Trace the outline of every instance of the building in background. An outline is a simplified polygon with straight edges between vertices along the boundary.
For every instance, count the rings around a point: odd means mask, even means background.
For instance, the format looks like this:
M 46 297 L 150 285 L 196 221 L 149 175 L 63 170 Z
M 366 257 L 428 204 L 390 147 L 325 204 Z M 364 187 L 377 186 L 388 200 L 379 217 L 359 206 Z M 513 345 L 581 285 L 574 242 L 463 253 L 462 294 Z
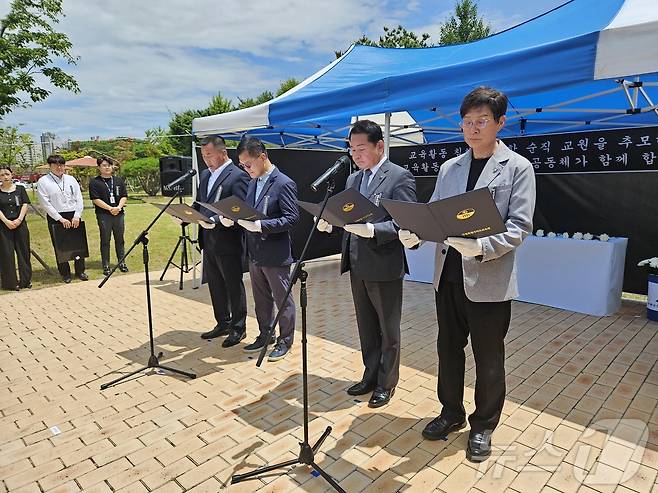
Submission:
M 42 155 L 45 158 L 54 153 L 55 149 L 55 143 L 56 135 L 51 132 L 45 132 L 41 134 L 40 139 L 41 143 Z

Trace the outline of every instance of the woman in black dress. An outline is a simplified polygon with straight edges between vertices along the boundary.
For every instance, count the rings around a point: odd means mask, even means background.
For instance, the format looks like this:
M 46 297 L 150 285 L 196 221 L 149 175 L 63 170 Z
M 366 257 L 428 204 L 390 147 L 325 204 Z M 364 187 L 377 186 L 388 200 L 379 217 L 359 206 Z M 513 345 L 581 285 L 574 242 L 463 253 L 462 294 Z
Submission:
M 15 290 L 22 288 L 31 288 L 32 271 L 30 259 L 30 251 L 29 232 L 25 218 L 30 201 L 24 187 L 19 185 L 15 185 L 12 181 L 12 172 L 9 166 L 0 164 L 0 279 L 2 289 Z M 17 279 L 15 254 L 18 260 L 18 268 L 19 275 Z

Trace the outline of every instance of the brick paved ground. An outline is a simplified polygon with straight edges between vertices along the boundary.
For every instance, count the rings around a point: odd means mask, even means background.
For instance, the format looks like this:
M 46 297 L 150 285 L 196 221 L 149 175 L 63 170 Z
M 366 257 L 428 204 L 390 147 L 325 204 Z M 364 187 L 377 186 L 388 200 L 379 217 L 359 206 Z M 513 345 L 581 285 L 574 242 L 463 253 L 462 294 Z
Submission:
M 327 484 L 304 467 L 228 487 L 229 476 L 268 463 L 296 457 L 302 432 L 300 333 L 288 358 L 256 369 L 254 360 L 237 348 L 222 349 L 219 341 L 203 342 L 198 335 L 213 326 L 207 289 L 179 289 L 173 271 L 164 282 L 153 282 L 155 341 L 167 364 L 199 374 L 196 380 L 154 374 L 141 376 L 101 392 L 98 386 L 147 361 L 148 353 L 144 284 L 140 274 L 115 276 L 101 291 L 94 281 L 0 296 L 0 492 L 209 491 L 330 491 Z M 436 325 L 431 285 L 405 283 L 401 380 L 391 404 L 379 410 L 370 410 L 363 399 L 350 398 L 344 390 L 361 376 L 362 369 L 348 279 L 339 275 L 336 261 L 309 265 L 310 427 L 311 442 L 330 424 L 334 430 L 315 459 L 350 492 L 506 491 L 656 491 L 658 464 L 658 324 L 646 322 L 643 305 L 628 302 L 616 316 L 600 318 L 536 305 L 514 303 L 512 324 L 507 340 L 508 391 L 502 421 L 493 438 L 495 455 L 480 468 L 464 459 L 468 429 L 439 442 L 423 441 L 419 431 L 439 410 L 436 397 Z M 473 409 L 474 359 L 468 351 L 466 385 L 467 412 Z M 256 334 L 255 318 L 248 318 L 248 343 Z

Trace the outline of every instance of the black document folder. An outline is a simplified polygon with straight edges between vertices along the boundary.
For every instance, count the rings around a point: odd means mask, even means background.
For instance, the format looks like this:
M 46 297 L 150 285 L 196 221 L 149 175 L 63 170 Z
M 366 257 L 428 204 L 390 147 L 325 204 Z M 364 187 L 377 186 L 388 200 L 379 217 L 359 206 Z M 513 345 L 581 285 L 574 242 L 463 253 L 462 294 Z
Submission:
M 334 226 L 341 227 L 347 224 L 372 223 L 380 221 L 389 215 L 382 207 L 378 207 L 355 189 L 349 188 L 331 197 L 328 201 L 322 216 L 322 218 Z M 299 205 L 308 212 L 317 217 L 322 205 L 309 202 L 298 201 Z
M 172 204 L 165 208 L 165 204 L 156 204 L 152 204 L 160 209 L 165 209 L 165 212 L 181 220 L 186 223 L 197 223 L 201 221 L 206 222 L 211 222 L 209 218 L 199 212 L 186 204 Z
M 400 228 L 412 231 L 422 240 L 437 242 L 442 242 L 449 237 L 479 238 L 504 232 L 507 230 L 488 188 L 484 187 L 445 199 L 429 203 L 414 203 L 383 199 L 382 204 L 394 219 Z
M 62 263 L 81 258 L 85 258 L 89 257 L 88 246 L 86 234 L 86 229 L 84 221 L 80 221 L 78 228 L 66 228 L 59 222 L 50 225 L 52 235 L 54 242 L 56 259 L 57 263 Z
M 207 203 L 199 202 L 200 205 L 222 216 L 235 221 L 242 219 L 243 220 L 254 221 L 267 218 L 264 214 L 252 207 L 236 196 L 231 196 L 214 203 Z

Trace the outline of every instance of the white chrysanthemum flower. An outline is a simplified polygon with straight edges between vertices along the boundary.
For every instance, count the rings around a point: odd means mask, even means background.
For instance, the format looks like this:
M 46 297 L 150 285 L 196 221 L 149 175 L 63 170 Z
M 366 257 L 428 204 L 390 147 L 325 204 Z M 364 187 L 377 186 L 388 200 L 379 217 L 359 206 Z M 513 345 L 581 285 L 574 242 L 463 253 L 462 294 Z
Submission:
M 593 239 L 593 235 L 590 233 L 586 233 L 583 235 L 583 239 L 586 240 L 591 240 Z
M 610 238 L 610 236 L 604 233 L 598 236 L 599 240 L 603 242 L 607 242 Z
M 538 229 L 535 234 L 538 237 L 543 237 L 545 234 L 543 229 Z
M 570 236 L 568 232 L 564 232 L 561 236 L 566 239 L 569 239 Z
M 577 232 L 573 234 L 572 238 L 578 240 L 582 240 L 583 238 L 583 233 L 579 232 Z
M 549 232 L 547 235 L 547 237 L 551 238 L 555 238 L 557 236 L 556 233 L 552 232 Z

